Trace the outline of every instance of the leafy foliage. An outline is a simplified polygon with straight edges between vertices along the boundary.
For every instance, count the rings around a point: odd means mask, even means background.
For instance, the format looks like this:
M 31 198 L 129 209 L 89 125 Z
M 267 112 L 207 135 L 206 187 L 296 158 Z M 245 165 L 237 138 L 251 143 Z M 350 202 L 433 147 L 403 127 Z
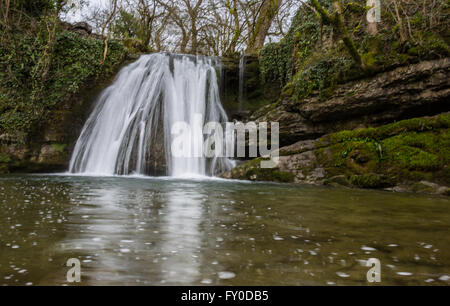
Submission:
M 106 63 L 100 65 L 103 51 L 103 42 L 71 32 L 58 31 L 51 66 L 49 70 L 48 77 L 44 82 L 41 78 L 40 63 L 46 43 L 47 35 L 42 29 L 35 33 L 14 32 L 9 40 L 0 44 L 0 133 L 14 133 L 18 131 L 30 132 L 39 123 L 45 120 L 48 114 L 56 107 L 69 100 L 71 96 L 77 93 L 92 82 L 111 74 L 123 60 L 125 54 L 122 45 L 114 41 L 110 42 L 109 52 Z

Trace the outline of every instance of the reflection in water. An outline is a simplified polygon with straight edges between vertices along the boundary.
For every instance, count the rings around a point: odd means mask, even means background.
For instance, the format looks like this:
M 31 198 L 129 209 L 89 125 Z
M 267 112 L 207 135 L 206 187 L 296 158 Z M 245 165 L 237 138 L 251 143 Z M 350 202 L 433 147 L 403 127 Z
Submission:
M 75 254 L 83 258 L 83 266 L 88 268 L 84 274 L 90 282 L 100 281 L 113 284 L 118 275 L 128 275 L 120 278 L 121 282 L 151 284 L 191 284 L 199 278 L 199 269 L 201 258 L 201 233 L 199 228 L 202 217 L 202 195 L 196 191 L 195 186 L 182 182 L 182 187 L 169 190 L 159 185 L 160 191 L 137 188 L 125 182 L 119 186 L 114 185 L 103 188 L 92 188 L 87 191 L 88 196 L 82 199 L 83 205 L 78 205 L 71 211 L 66 230 L 69 234 L 62 242 L 62 252 Z
M 164 256 L 162 259 L 162 272 L 164 276 L 164 282 L 173 283 L 193 283 L 200 277 L 201 245 L 202 239 L 200 229 L 200 223 L 202 219 L 202 195 L 195 190 L 195 186 L 188 186 L 183 189 L 176 189 L 167 194 L 166 201 L 166 208 L 162 217 L 164 225 L 162 231 L 162 244 L 161 249 Z
M 448 198 L 409 194 L 396 194 L 384 192 L 212 180 L 196 181 L 167 179 L 66 177 L 62 176 L 0 176 L 0 285 L 66 285 L 67 262 L 69 258 L 80 258 L 82 271 L 82 284 L 108 285 L 131 284 L 154 285 L 198 285 L 202 284 L 227 285 L 367 285 L 365 261 L 372 257 L 380 259 L 382 267 L 382 285 L 450 284 L 450 238 L 448 234 L 450 215 Z

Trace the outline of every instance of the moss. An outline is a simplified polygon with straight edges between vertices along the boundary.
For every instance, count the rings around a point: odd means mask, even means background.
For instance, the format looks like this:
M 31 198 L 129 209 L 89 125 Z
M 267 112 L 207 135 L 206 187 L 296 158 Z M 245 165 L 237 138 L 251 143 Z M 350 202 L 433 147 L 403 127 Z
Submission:
M 358 175 L 354 175 L 350 176 L 349 181 L 352 185 L 357 187 L 371 189 L 384 188 L 389 187 L 394 185 L 393 181 L 388 178 L 385 176 L 380 175 L 372 173 L 367 173 L 369 174 Z
M 413 170 L 435 170 L 442 166 L 439 154 L 442 148 L 437 147 L 442 143 L 441 133 L 432 133 L 434 132 L 420 133 L 413 132 L 403 134 L 388 138 L 382 142 L 383 149 L 386 155 L 385 161 L 403 168 L 407 168 Z M 448 136 L 448 129 L 442 136 Z M 441 158 L 446 159 L 449 157 L 444 154 Z
M 7 173 L 9 172 L 9 166 L 12 161 L 9 155 L 1 153 L 0 154 L 0 174 Z
M 261 162 L 268 159 L 260 158 L 256 158 L 241 165 L 235 168 L 231 172 L 231 178 L 238 179 L 242 179 L 256 181 L 265 181 L 276 182 L 289 183 L 294 181 L 294 176 L 292 173 L 280 171 L 280 168 L 270 168 L 272 169 L 265 168 L 261 168 Z
M 59 153 L 63 153 L 67 146 L 67 144 L 66 144 L 54 143 L 56 144 L 51 144 L 52 149 Z
M 245 173 L 245 178 L 250 180 L 257 181 L 264 181 L 279 182 L 286 183 L 293 182 L 294 180 L 294 175 L 292 174 L 287 172 L 283 172 L 278 169 L 268 169 L 256 168 L 252 168 Z
M 352 131 L 343 131 L 325 136 L 324 138 L 332 143 L 342 142 L 349 139 L 364 138 L 370 138 L 376 140 L 380 140 L 406 132 L 420 132 L 437 130 L 450 128 L 450 114 L 442 114 L 434 117 L 416 118 L 405 120 L 375 128 L 360 129 Z
M 325 136 L 318 142 L 329 143 L 327 147 L 316 150 L 316 155 L 320 164 L 324 166 L 331 175 L 343 174 L 356 177 L 350 181 L 358 186 L 372 185 L 371 180 L 373 175 L 367 177 L 363 175 L 373 174 L 384 175 L 394 181 L 408 180 L 413 181 L 430 180 L 446 184 L 450 183 L 450 172 L 448 168 L 450 160 L 450 133 L 449 124 L 450 114 L 443 114 L 438 116 L 406 120 L 376 128 L 370 128 L 353 131 L 345 131 Z
M 436 190 L 432 186 L 428 184 L 424 184 L 423 182 L 417 182 L 412 185 L 412 191 L 419 193 L 432 193 Z

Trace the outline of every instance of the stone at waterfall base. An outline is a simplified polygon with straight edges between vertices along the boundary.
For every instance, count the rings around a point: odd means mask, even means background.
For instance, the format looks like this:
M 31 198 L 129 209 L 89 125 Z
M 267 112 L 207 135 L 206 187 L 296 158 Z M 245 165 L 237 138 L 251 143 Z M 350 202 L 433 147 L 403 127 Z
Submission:
M 414 192 L 446 195 L 450 195 L 450 171 L 449 167 L 450 155 L 450 112 L 438 116 L 418 118 L 406 120 L 376 128 L 360 129 L 352 131 L 345 131 L 326 135 L 316 140 L 301 141 L 289 146 L 280 149 L 280 158 L 278 167 L 273 169 L 260 169 L 261 158 L 256 159 L 240 165 L 231 171 L 222 175 L 223 178 L 257 181 L 282 182 L 375 189 L 381 189 L 400 192 Z

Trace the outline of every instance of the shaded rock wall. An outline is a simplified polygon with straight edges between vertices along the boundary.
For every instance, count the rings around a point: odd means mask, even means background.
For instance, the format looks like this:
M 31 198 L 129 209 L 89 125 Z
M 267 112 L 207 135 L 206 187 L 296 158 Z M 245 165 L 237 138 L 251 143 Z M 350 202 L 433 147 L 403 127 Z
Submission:
M 222 103 L 230 119 L 242 120 L 246 120 L 256 111 L 262 107 L 278 100 L 281 92 L 281 85 L 277 82 L 268 82 L 263 84 L 261 77 L 259 57 L 247 54 L 244 58 L 243 93 L 243 98 L 240 102 L 239 95 L 239 66 L 240 58 L 221 58 L 223 68 L 221 72 L 221 97 Z

